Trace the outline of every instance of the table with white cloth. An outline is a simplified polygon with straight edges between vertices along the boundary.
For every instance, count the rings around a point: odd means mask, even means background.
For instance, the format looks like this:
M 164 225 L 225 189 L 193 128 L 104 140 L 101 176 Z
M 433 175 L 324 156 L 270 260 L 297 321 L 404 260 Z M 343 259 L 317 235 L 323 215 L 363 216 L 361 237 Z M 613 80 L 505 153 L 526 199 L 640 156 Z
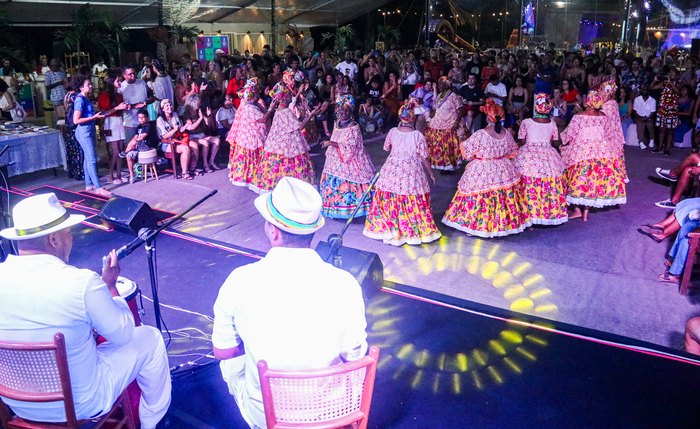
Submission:
M 65 146 L 61 131 L 51 129 L 46 131 L 37 131 L 0 135 L 0 150 L 5 146 L 9 146 L 9 148 L 0 159 L 0 165 L 7 165 L 8 176 L 13 176 L 61 166 L 67 170 L 67 164 Z

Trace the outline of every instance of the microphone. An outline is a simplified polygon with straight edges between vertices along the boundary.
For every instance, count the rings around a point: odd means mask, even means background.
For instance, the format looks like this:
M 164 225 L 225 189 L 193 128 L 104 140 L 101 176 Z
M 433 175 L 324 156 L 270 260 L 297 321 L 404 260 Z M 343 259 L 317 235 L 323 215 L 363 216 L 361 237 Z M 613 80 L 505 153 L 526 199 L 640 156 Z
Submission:
M 129 243 L 123 246 L 116 250 L 117 260 L 121 260 L 130 254 L 144 243 L 148 239 L 151 232 L 150 228 L 141 228 L 137 237 Z M 102 266 L 103 270 L 107 265 L 108 261 L 108 256 L 103 256 L 102 261 Z

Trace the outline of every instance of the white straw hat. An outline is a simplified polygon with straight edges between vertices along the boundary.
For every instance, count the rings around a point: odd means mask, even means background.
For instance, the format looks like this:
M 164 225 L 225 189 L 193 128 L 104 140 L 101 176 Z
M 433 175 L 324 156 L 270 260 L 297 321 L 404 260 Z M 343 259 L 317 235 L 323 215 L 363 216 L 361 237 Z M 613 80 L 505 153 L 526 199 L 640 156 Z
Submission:
M 59 201 L 54 193 L 49 193 L 28 197 L 16 204 L 12 211 L 14 227 L 4 229 L 0 231 L 0 236 L 10 240 L 26 240 L 44 236 L 63 229 L 68 228 L 81 222 L 85 219 L 85 215 L 73 215 L 69 214 Z
M 315 232 L 323 227 L 325 220 L 321 214 L 322 202 L 321 196 L 311 184 L 292 177 L 283 177 L 271 192 L 257 197 L 254 202 L 257 209 L 266 220 L 283 231 L 299 235 L 307 235 Z

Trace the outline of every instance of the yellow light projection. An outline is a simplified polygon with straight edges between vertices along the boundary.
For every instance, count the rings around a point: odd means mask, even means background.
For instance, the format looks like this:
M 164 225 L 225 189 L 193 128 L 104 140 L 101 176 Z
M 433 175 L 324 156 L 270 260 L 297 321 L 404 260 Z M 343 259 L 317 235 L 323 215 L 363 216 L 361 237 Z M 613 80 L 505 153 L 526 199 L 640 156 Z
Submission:
M 509 320 L 505 329 L 501 330 L 496 337 L 476 346 L 467 345 L 464 350 L 448 352 L 414 343 L 402 337 L 400 306 L 392 303 L 390 293 L 376 295 L 367 307 L 367 316 L 372 322 L 368 328 L 369 341 L 383 349 L 378 368 L 394 368 L 393 380 L 403 380 L 413 389 L 428 389 L 435 394 L 442 393 L 460 395 L 470 388 L 481 390 L 506 383 L 508 378 L 520 376 L 528 366 L 536 362 L 538 353 L 547 346 L 546 331 L 536 329 L 528 322 Z M 438 272 L 464 273 L 465 287 L 483 287 L 487 285 L 499 291 L 505 301 L 503 308 L 550 318 L 557 310 L 552 291 L 546 287 L 546 279 L 541 274 L 534 272 L 534 267 L 515 252 L 502 252 L 500 244 L 478 239 L 459 237 L 452 239 L 443 237 L 437 246 L 404 246 L 403 250 L 408 258 L 393 259 L 385 271 L 385 278 L 390 281 L 406 284 L 423 284 L 426 276 Z M 463 310 L 443 303 L 432 302 L 436 304 Z M 542 324 L 542 328 L 552 328 Z

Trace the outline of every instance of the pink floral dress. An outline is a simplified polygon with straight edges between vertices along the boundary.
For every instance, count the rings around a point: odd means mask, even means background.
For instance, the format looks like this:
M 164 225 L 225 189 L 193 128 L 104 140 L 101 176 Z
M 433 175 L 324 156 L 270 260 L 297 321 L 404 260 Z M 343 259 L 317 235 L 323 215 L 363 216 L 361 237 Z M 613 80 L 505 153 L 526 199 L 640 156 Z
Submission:
M 376 186 L 375 194 L 367 217 L 363 234 L 368 237 L 382 240 L 388 244 L 394 245 L 427 243 L 442 237 L 435 224 L 430 199 L 430 188 L 427 175 L 422 164 L 428 156 L 428 149 L 424 136 L 418 131 L 405 132 L 393 127 L 387 135 L 383 149 L 390 153 L 382 168 Z
M 253 189 L 259 192 L 271 191 L 282 177 L 294 177 L 314 184 L 314 172 L 309 155 L 309 147 L 300 129 L 301 122 L 291 108 L 284 108 L 276 111 L 271 127 L 264 145 L 264 150 L 258 171 L 254 179 Z
M 613 150 L 605 133 L 605 128 L 608 118 L 603 115 L 597 116 L 582 114 L 576 114 L 562 134 L 562 140 L 563 144 L 561 152 L 565 167 L 565 180 L 567 191 L 567 203 L 574 205 L 581 205 L 591 207 L 601 207 L 622 204 L 626 204 L 626 192 L 624 180 L 617 151 Z
M 264 108 L 256 103 L 241 103 L 226 139 L 230 144 L 229 165 L 229 178 L 232 184 L 236 186 L 250 187 L 254 180 L 255 175 L 258 169 L 263 152 L 263 148 L 268 132 L 267 123 L 258 122 L 264 115 Z
M 433 104 L 435 111 L 434 117 L 430 120 L 429 125 L 425 130 L 425 137 L 428 145 L 431 167 L 434 169 L 452 171 L 457 168 L 461 160 L 461 157 L 457 132 L 452 129 L 456 122 L 463 107 L 463 103 L 458 95 L 451 91 L 446 97 L 442 98 L 439 96 L 434 99 Z
M 468 234 L 486 238 L 520 233 L 531 224 L 528 208 L 524 198 L 521 194 L 520 177 L 510 158 L 516 154 L 518 148 L 510 133 L 506 130 L 501 138 L 494 138 L 485 130 L 479 130 L 462 144 L 462 152 L 465 159 L 470 161 L 467 165 L 458 185 L 458 189 L 442 220 L 443 223 Z
M 336 126 L 333 130 L 330 140 L 338 143 L 338 148 L 330 145 L 326 152 L 326 159 L 320 182 L 320 189 L 323 201 L 323 215 L 333 218 L 348 219 L 359 203 L 361 205 L 356 216 L 365 216 L 371 204 L 371 195 L 364 201 L 360 201 L 375 173 L 375 168 L 364 147 L 362 135 L 359 125 L 353 121 L 349 126 L 342 128 Z
M 525 140 L 525 144 L 520 148 L 514 162 L 516 170 L 521 176 L 522 193 L 525 197 L 532 224 L 542 225 L 557 225 L 568 221 L 566 197 L 563 178 L 564 165 L 560 155 L 551 144 L 552 140 L 556 140 L 559 136 L 556 124 L 551 120 L 547 123 L 540 123 L 528 118 L 523 121 L 519 129 L 518 138 Z

